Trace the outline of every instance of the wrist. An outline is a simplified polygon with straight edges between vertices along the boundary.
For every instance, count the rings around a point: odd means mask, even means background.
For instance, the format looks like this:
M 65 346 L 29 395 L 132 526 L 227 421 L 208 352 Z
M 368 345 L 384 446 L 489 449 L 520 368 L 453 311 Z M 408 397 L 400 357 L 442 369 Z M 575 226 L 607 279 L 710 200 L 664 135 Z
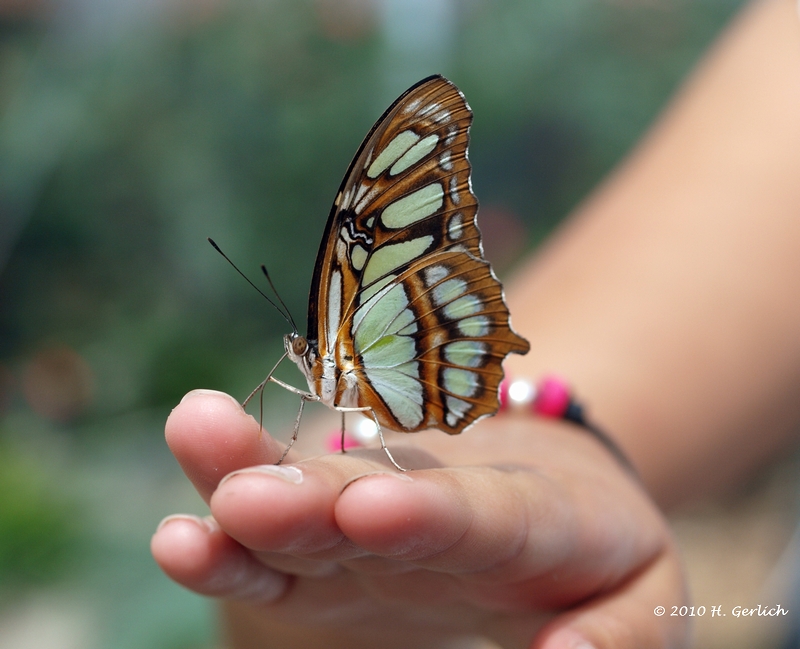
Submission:
M 546 375 L 535 383 L 526 379 L 506 377 L 501 383 L 499 389 L 500 413 L 514 411 L 532 416 L 538 416 L 547 419 L 561 420 L 573 424 L 583 432 L 592 436 L 606 448 L 624 468 L 638 479 L 638 475 L 634 466 L 617 442 L 588 416 L 583 406 L 563 379 L 554 375 Z

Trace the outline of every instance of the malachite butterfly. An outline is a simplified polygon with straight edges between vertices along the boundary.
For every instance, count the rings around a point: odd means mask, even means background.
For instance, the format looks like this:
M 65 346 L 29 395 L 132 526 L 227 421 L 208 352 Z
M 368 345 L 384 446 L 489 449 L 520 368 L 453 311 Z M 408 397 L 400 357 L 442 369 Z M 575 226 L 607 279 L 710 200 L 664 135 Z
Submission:
M 356 153 L 338 191 L 322 237 L 311 286 L 306 337 L 295 331 L 284 337 L 285 356 L 295 362 L 307 380 L 309 392 L 298 390 L 272 377 L 272 371 L 261 387 L 271 380 L 302 396 L 291 445 L 296 439 L 304 403 L 317 400 L 342 413 L 359 411 L 376 421 L 383 450 L 395 466 L 401 469 L 386 447 L 381 428 L 408 433 L 434 428 L 456 435 L 480 419 L 498 412 L 498 386 L 503 377 L 502 360 L 510 353 L 527 353 L 530 344 L 512 330 L 501 286 L 484 257 L 476 219 L 478 203 L 471 187 L 471 168 L 467 154 L 472 113 L 462 93 L 451 82 L 439 75 L 425 78 L 403 93 L 376 122 Z

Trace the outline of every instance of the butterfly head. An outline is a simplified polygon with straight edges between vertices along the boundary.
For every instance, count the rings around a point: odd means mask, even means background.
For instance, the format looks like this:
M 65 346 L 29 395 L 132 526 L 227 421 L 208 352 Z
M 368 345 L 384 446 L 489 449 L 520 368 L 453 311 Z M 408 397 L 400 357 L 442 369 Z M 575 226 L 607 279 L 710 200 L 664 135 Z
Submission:
M 284 346 L 288 356 L 292 361 L 299 365 L 309 354 L 310 346 L 306 338 L 295 332 L 284 336 Z
M 316 392 L 313 386 L 314 382 L 314 373 L 313 369 L 318 356 L 317 348 L 314 341 L 310 341 L 305 337 L 296 332 L 284 335 L 284 347 L 288 358 L 296 364 L 308 381 L 312 392 Z
M 308 383 L 308 387 L 312 394 L 319 394 L 319 389 L 317 386 L 317 380 L 321 373 L 320 363 L 318 362 L 319 354 L 316 341 L 308 339 L 295 331 L 283 337 L 283 346 L 289 359 L 299 368 Z

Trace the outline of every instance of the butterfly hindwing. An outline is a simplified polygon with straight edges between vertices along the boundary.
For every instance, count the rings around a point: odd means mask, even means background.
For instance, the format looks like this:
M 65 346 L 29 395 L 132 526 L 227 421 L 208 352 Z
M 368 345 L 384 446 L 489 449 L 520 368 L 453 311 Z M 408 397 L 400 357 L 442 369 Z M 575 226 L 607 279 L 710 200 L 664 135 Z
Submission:
M 370 407 L 385 428 L 408 432 L 434 427 L 453 434 L 498 409 L 497 389 L 502 376 L 501 360 L 510 352 L 525 353 L 529 344 L 511 330 L 501 287 L 483 256 L 475 219 L 479 203 L 472 192 L 467 151 L 472 113 L 459 89 L 438 75 L 422 81 L 403 94 L 377 122 L 359 150 L 338 193 L 318 256 L 309 308 L 309 341 L 317 341 L 319 359 L 313 373 L 320 382 L 317 393 L 329 406 Z

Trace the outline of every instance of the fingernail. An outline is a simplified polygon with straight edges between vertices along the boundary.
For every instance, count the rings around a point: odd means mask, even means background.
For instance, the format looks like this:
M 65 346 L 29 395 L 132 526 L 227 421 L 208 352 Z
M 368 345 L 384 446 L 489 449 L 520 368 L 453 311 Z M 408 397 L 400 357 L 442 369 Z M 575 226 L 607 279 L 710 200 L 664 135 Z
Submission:
M 158 532 L 171 522 L 180 520 L 183 521 L 189 521 L 197 525 L 207 532 L 213 532 L 216 526 L 216 522 L 212 525 L 209 520 L 194 515 L 186 514 L 175 514 L 166 517 L 158 524 L 156 532 Z
M 342 489 L 343 490 L 355 482 L 364 478 L 374 476 L 388 476 L 406 482 L 413 482 L 413 479 L 405 473 L 384 471 L 376 471 L 357 475 L 346 482 Z
M 188 400 L 198 397 L 209 397 L 224 398 L 235 404 L 240 409 L 242 408 L 241 404 L 229 394 L 219 391 L 207 389 L 196 389 L 189 392 L 182 398 L 180 403 L 183 403 Z
M 261 474 L 279 478 L 287 482 L 294 484 L 301 484 L 303 481 L 303 474 L 301 470 L 295 466 L 269 465 L 260 465 L 249 467 L 232 472 L 224 477 L 220 482 L 218 487 L 223 485 L 228 480 L 238 475 L 247 474 Z

